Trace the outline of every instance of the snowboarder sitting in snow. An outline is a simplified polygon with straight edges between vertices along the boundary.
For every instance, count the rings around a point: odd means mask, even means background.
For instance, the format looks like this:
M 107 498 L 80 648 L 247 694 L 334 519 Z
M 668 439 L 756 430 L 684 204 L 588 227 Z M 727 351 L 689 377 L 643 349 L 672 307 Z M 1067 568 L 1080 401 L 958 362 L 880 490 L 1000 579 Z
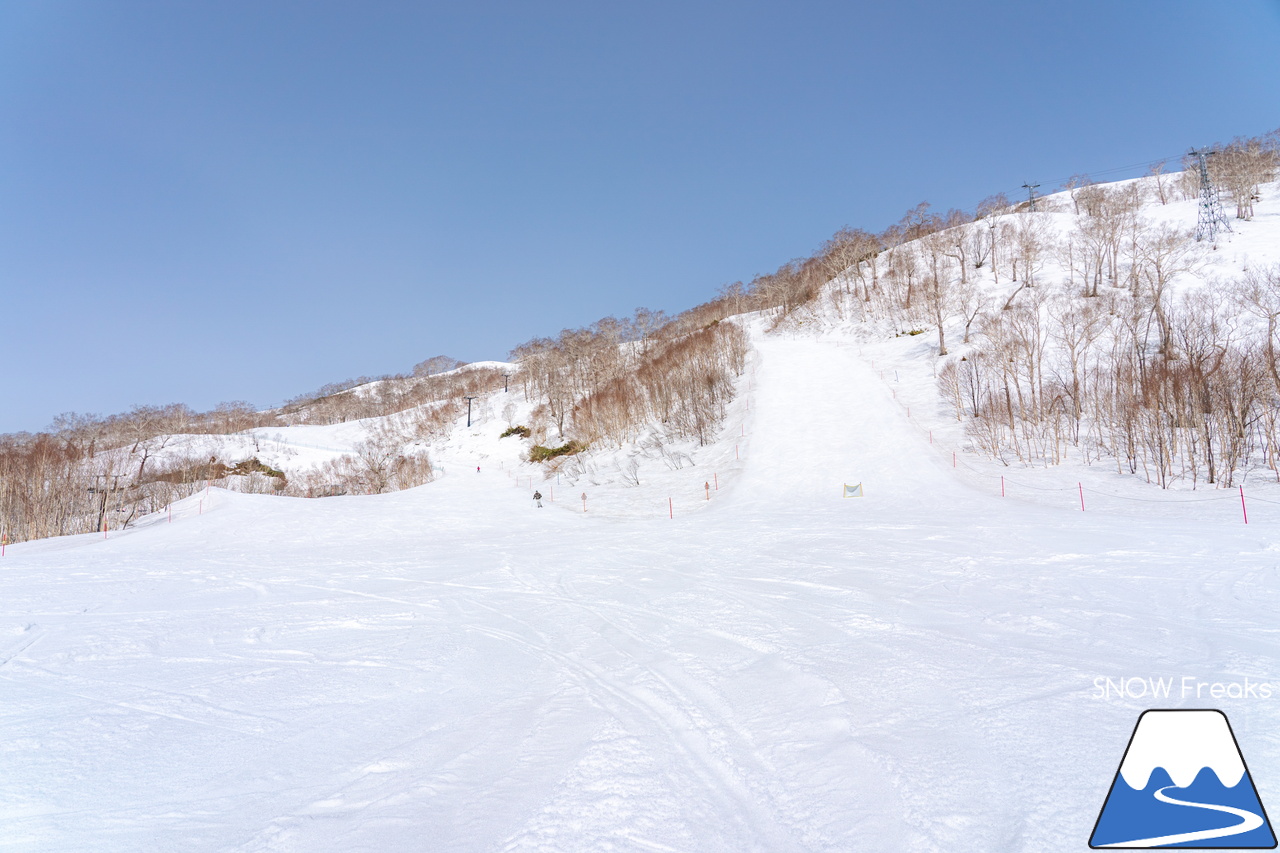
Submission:
M 542 496 L 539 491 L 535 491 L 533 495 L 533 499 L 534 499 L 538 508 L 543 507 L 541 502 Z

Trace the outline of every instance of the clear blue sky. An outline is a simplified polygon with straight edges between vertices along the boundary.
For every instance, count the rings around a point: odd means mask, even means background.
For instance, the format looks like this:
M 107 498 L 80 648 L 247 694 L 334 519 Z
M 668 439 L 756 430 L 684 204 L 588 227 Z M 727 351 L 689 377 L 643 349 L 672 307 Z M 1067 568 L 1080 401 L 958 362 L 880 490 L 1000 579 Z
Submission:
M 241 398 L 263 407 L 348 376 L 397 372 L 440 352 L 468 360 L 500 358 L 523 340 L 643 306 L 675 312 L 712 297 L 718 288 L 808 254 L 841 225 L 881 229 L 923 199 L 940 209 L 970 206 L 992 193 L 1179 155 L 1189 147 L 1280 127 L 1280 0 L 1017 2 L 329 2 L 5 0 L 0 12 L 0 431 L 41 430 L 61 411 L 112 413 L 139 404 L 183 402 L 200 409 Z

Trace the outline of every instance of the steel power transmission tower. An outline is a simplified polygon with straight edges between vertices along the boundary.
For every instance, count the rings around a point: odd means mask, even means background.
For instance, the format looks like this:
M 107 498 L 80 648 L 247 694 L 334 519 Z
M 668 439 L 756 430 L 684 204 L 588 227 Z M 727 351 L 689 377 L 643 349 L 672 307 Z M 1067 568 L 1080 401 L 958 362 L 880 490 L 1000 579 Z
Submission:
M 1041 185 L 1035 184 L 1024 183 L 1022 187 L 1028 190 L 1029 198 L 1029 212 L 1035 212 L 1035 190 Z
M 1197 158 L 1200 176 L 1200 195 L 1199 212 L 1195 236 L 1196 240 L 1212 239 L 1220 232 L 1233 232 L 1223 211 L 1216 186 L 1212 182 L 1207 165 L 1207 158 L 1217 153 L 1208 149 L 1192 149 L 1189 153 Z

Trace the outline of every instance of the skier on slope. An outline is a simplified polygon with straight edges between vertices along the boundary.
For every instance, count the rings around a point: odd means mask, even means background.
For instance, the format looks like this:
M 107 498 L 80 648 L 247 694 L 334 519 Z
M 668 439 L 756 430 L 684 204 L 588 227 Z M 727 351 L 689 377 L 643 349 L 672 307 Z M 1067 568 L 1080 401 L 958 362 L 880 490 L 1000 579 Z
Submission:
M 537 507 L 539 508 L 543 507 L 541 502 L 542 496 L 539 491 L 535 491 L 533 495 L 533 499 L 534 499 Z

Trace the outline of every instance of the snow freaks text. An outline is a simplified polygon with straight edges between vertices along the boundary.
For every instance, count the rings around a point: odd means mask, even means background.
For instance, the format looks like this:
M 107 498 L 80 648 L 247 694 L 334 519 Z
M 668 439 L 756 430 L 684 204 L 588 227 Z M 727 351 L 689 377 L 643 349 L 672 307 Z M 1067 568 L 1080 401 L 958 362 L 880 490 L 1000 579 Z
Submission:
M 1168 677 L 1137 676 L 1115 678 L 1100 676 L 1093 680 L 1093 698 L 1098 699 L 1260 699 L 1264 700 L 1272 698 L 1275 692 L 1271 683 L 1254 681 L 1246 677 L 1240 681 L 1208 681 L 1192 676 Z

